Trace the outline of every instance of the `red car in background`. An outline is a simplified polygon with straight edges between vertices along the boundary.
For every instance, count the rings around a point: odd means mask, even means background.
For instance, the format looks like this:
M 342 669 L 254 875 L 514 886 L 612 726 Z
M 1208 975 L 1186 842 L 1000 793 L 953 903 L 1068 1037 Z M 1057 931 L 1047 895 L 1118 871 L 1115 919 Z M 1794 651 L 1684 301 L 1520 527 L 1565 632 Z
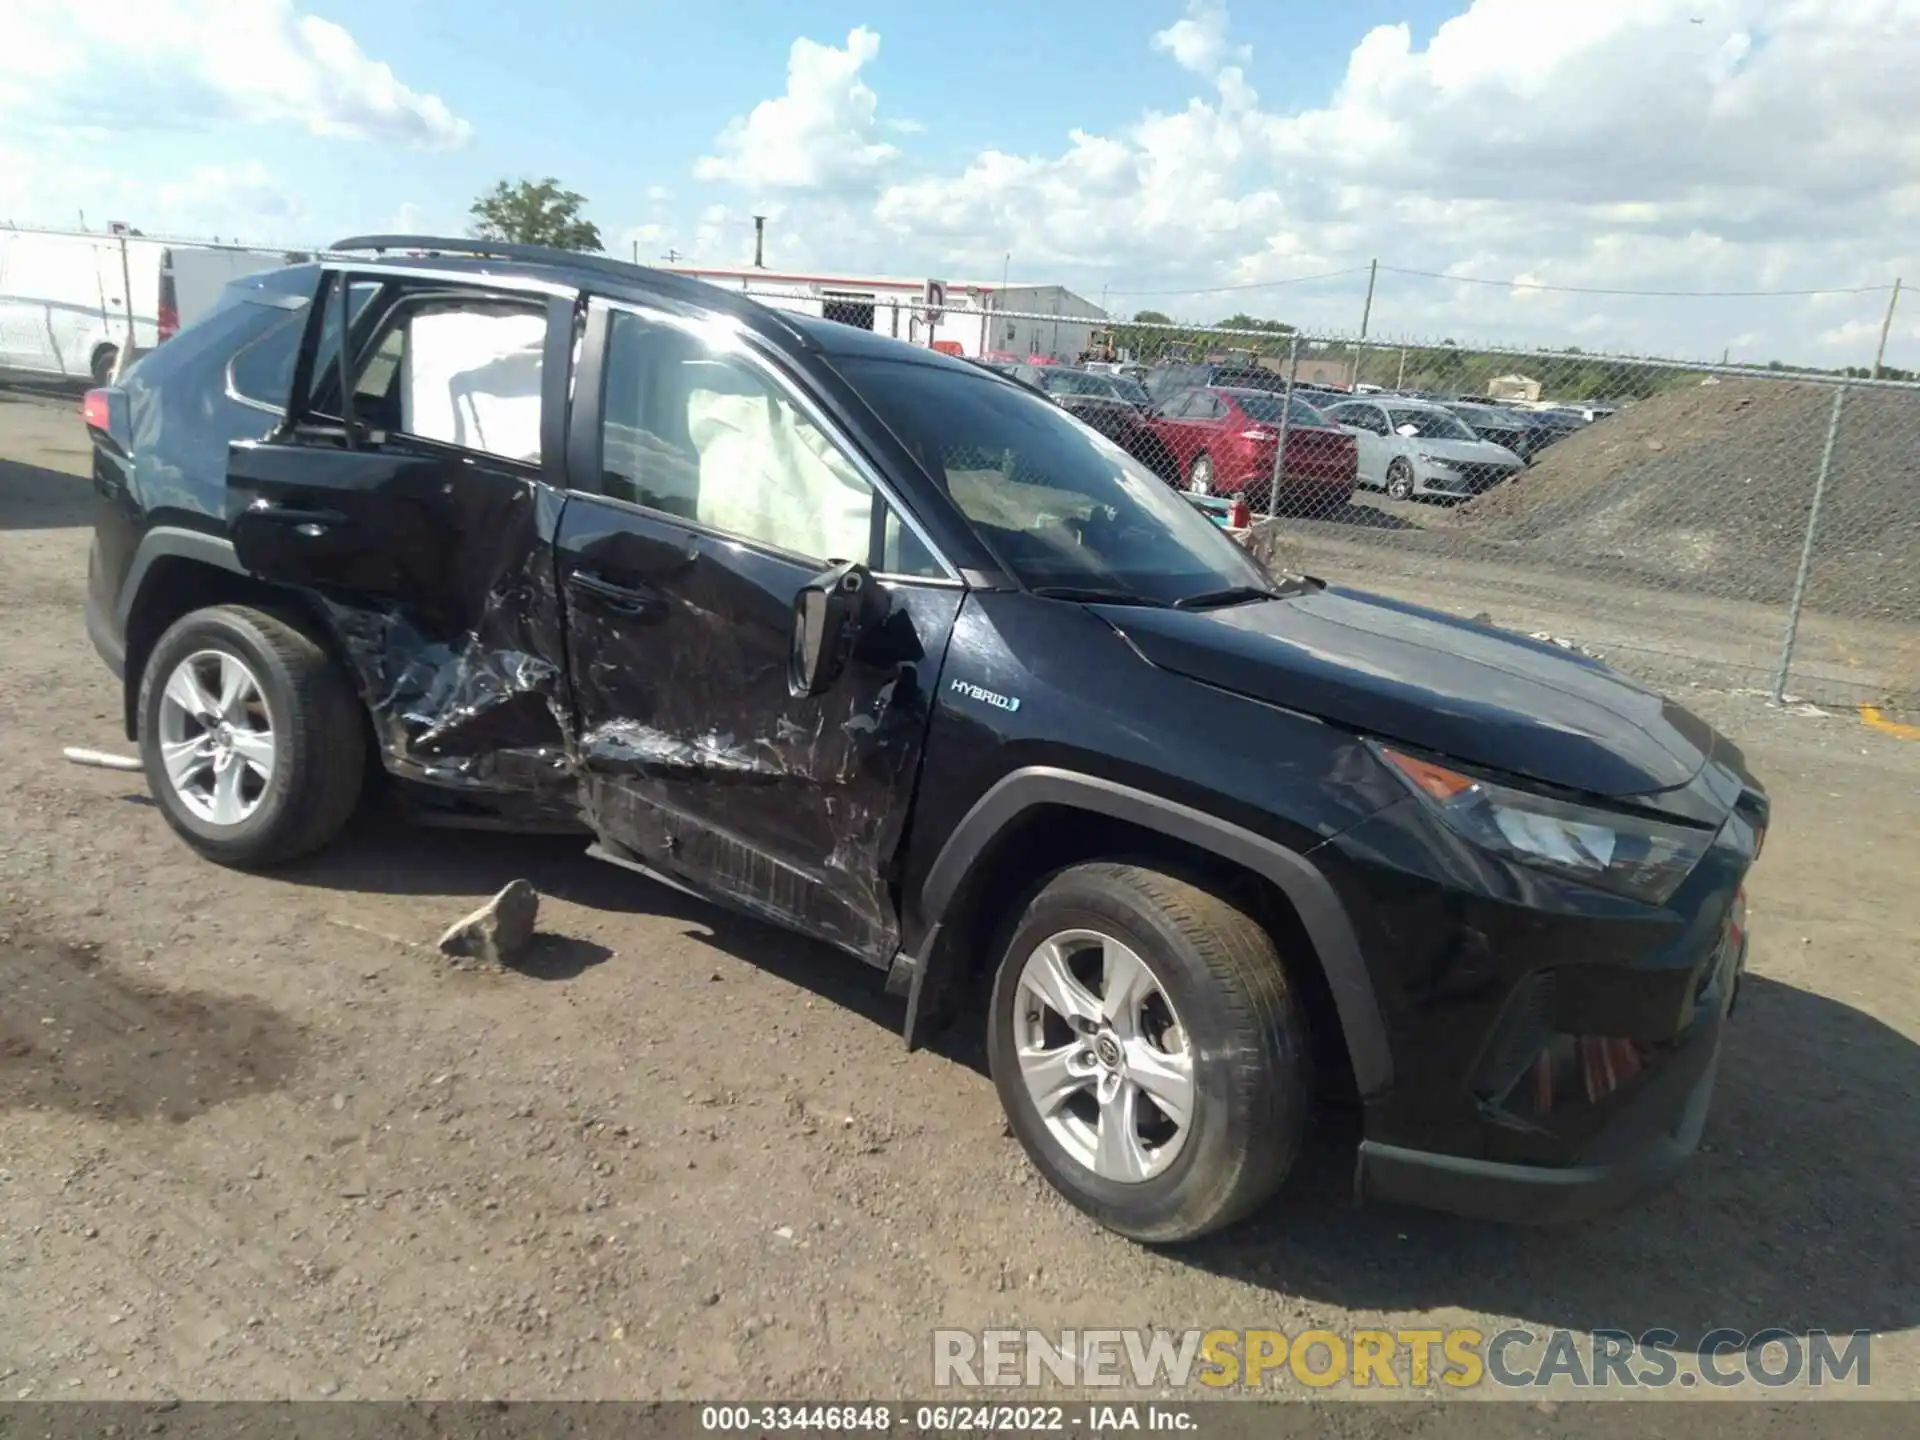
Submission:
M 1147 452 L 1139 455 L 1170 483 L 1199 495 L 1242 496 L 1254 512 L 1265 512 L 1274 475 L 1283 407 L 1288 406 L 1286 453 L 1276 510 L 1310 514 L 1335 512 L 1351 501 L 1357 477 L 1357 440 L 1300 397 L 1233 387 L 1205 387 L 1170 394 L 1141 419 Z

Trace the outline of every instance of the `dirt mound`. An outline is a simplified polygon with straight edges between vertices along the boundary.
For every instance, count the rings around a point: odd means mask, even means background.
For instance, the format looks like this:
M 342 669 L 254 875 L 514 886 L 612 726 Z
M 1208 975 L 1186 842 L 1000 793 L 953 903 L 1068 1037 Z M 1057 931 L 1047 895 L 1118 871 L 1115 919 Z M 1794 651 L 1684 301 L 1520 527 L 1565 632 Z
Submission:
M 1824 385 L 1743 381 L 1685 387 L 1642 401 L 1554 445 L 1519 480 L 1467 505 L 1455 517 L 1459 531 L 1487 541 L 1516 545 L 1551 561 L 1635 572 L 1673 588 L 1770 603 L 1786 600 L 1798 565 L 1834 396 Z M 1845 401 L 1817 537 L 1808 603 L 1831 613 L 1895 620 L 1920 620 L 1920 392 L 1852 390 Z

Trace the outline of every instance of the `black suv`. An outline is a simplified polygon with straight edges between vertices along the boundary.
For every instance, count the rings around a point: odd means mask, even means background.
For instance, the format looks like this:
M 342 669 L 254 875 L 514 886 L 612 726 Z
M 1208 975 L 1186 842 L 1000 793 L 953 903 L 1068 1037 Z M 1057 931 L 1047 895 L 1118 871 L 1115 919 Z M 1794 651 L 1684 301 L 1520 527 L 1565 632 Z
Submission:
M 1585 1211 L 1676 1169 L 1698 1140 L 1746 946 L 1742 880 L 1761 848 L 1769 807 L 1734 747 L 1689 713 L 1578 654 L 1425 609 L 1266 569 L 1118 447 L 1022 386 L 941 354 L 610 260 L 471 242 L 365 236 L 312 263 L 235 281 L 216 310 L 85 401 L 102 501 L 90 563 L 88 630 L 125 687 L 125 723 L 165 819 L 204 856 L 239 867 L 285 862 L 333 839 L 378 774 L 424 818 L 582 831 L 598 857 L 822 939 L 881 970 L 904 999 L 907 1042 L 980 1005 L 998 1094 L 1030 1158 L 1071 1201 L 1121 1233 L 1156 1242 L 1197 1236 L 1253 1211 L 1294 1165 L 1316 1083 L 1329 1081 L 1363 1108 L 1359 1193 L 1534 1221 Z

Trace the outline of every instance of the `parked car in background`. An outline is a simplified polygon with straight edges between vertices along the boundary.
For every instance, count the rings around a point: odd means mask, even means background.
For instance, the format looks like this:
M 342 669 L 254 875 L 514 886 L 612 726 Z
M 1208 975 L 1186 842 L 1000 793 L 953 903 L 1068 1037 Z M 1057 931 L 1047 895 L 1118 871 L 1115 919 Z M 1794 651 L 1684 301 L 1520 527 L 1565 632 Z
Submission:
M 1579 431 L 1596 422 L 1596 418 L 1584 410 L 1567 407 L 1550 406 L 1530 409 L 1527 413 L 1535 422 L 1556 432 L 1559 439 Z
M 1090 372 L 1124 377 L 1142 386 L 1150 371 L 1148 366 L 1136 362 L 1126 361 L 1089 361 L 1082 367 Z
M 0 228 L 0 371 L 41 379 L 107 382 L 131 333 L 136 354 L 152 349 L 209 310 L 232 278 L 282 266 L 289 258 L 282 252 L 233 247 L 165 242 L 145 236 Z
M 1532 413 L 1478 402 L 1454 401 L 1443 406 L 1463 421 L 1479 437 L 1510 450 L 1525 463 L 1530 463 L 1537 453 L 1561 435 L 1537 420 Z
M 1120 378 L 1061 366 L 1014 366 L 1008 373 L 1015 379 L 1032 386 L 1132 454 L 1139 455 L 1148 435 L 1143 407 L 1122 391 Z
M 1169 482 L 1197 495 L 1243 495 L 1254 511 L 1265 511 L 1272 490 L 1283 412 L 1287 417 L 1286 459 L 1274 508 L 1296 513 L 1331 513 L 1351 502 L 1357 471 L 1357 448 L 1354 440 L 1308 403 L 1258 390 L 1212 387 L 1185 391 L 1168 397 L 1145 418 L 1154 446 L 1143 458 Z
M 1277 392 L 1287 389 L 1286 378 L 1279 373 L 1255 366 L 1209 362 L 1167 363 L 1152 370 L 1144 385 L 1155 402 L 1183 390 L 1216 386 Z
M 1349 401 L 1329 408 L 1327 417 L 1356 436 L 1358 448 L 1358 484 L 1383 489 L 1394 499 L 1441 497 L 1457 500 L 1470 498 L 1508 480 L 1524 467 L 1515 452 L 1477 436 L 1461 419 L 1439 404 L 1394 399 Z

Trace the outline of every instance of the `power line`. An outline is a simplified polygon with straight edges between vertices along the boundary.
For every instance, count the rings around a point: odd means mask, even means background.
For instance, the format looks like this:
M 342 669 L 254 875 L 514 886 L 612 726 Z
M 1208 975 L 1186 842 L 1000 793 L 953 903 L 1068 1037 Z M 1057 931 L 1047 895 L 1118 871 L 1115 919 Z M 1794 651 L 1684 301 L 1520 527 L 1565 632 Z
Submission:
M 1364 265 L 1332 272 L 1275 280 L 1214 287 L 1137 291 L 1112 291 L 1114 297 L 1131 298 L 1200 295 L 1242 292 L 1339 278 L 1366 273 L 1369 267 Z
M 1534 281 L 1504 280 L 1421 270 L 1380 263 L 1379 270 L 1399 275 L 1498 288 L 1600 296 L 1656 298 L 1799 298 L 1889 293 L 1891 285 L 1777 290 L 1668 290 L 1560 285 Z M 1297 277 L 1224 286 L 1136 291 L 1109 291 L 1112 296 L 1125 299 L 1208 295 L 1247 292 L 1367 274 L 1369 266 L 1361 265 L 1339 270 Z
M 1769 290 L 1661 290 L 1572 286 L 1513 280 L 1502 280 L 1426 271 L 1382 264 L 1380 270 L 1402 275 L 1502 288 L 1606 296 L 1655 298 L 1778 298 L 1885 293 L 1892 288 L 1889 284 L 1844 288 Z

